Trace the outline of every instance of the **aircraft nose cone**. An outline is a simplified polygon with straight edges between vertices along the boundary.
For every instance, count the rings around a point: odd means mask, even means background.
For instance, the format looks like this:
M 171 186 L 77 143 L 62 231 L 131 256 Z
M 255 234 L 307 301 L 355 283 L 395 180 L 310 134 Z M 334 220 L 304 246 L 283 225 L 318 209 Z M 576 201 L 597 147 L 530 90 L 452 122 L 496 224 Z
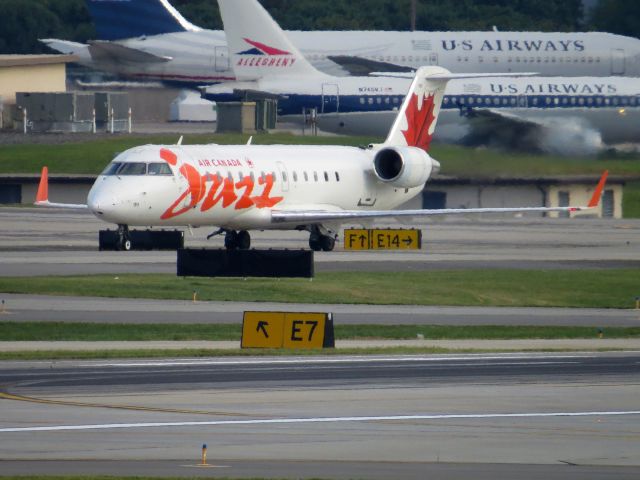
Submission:
M 101 217 L 112 213 L 119 203 L 113 196 L 105 192 L 91 192 L 87 200 L 88 207 L 93 214 L 99 217 Z

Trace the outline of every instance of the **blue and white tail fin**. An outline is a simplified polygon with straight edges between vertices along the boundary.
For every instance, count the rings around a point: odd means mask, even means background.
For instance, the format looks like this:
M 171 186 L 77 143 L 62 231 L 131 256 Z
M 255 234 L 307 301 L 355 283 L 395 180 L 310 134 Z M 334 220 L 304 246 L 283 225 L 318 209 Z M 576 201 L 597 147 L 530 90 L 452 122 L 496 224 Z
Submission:
M 231 53 L 234 74 L 238 80 L 257 80 L 265 77 L 299 75 L 321 75 L 318 71 L 310 64 L 288 38 L 284 32 L 257 0 L 218 0 L 228 46 Z
M 94 21 L 99 40 L 117 40 L 185 31 L 197 31 L 201 29 L 190 23 L 166 0 L 84 0 Z

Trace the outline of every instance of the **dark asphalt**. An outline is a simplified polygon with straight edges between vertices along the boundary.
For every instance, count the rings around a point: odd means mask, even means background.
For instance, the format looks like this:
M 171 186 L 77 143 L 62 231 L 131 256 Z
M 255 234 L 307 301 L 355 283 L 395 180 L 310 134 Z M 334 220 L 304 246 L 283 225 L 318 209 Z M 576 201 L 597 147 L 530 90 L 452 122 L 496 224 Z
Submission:
M 356 358 L 348 357 L 249 359 L 223 359 L 160 361 L 113 361 L 48 364 L 42 368 L 15 368 L 13 363 L 0 364 L 1 389 L 14 393 L 36 389 L 50 392 L 54 389 L 129 387 L 136 390 L 165 389 L 173 385 L 180 389 L 201 388 L 235 388 L 248 385 L 254 388 L 279 386 L 304 387 L 312 384 L 314 388 L 331 387 L 346 385 L 350 387 L 392 382 L 396 384 L 431 385 L 438 383 L 487 383 L 504 384 L 543 381 L 582 381 L 586 379 L 638 378 L 640 371 L 640 354 L 625 354 L 487 355 Z
M 459 464 L 443 463 L 346 462 L 288 461 L 253 461 L 225 459 L 211 462 L 211 467 L 197 467 L 196 461 L 188 462 L 183 460 L 145 461 L 31 461 L 0 461 L 0 469 L 4 475 L 24 475 L 26 471 L 33 475 L 49 475 L 53 472 L 58 475 L 113 475 L 115 465 L 129 476 L 148 476 L 167 477 L 171 476 L 221 478 L 275 478 L 289 479 L 312 478 L 390 480 L 396 479 L 411 480 L 494 480 L 498 479 L 521 480 L 637 480 L 640 476 L 640 467 L 583 466 L 560 464 L 541 465 L 474 463 Z

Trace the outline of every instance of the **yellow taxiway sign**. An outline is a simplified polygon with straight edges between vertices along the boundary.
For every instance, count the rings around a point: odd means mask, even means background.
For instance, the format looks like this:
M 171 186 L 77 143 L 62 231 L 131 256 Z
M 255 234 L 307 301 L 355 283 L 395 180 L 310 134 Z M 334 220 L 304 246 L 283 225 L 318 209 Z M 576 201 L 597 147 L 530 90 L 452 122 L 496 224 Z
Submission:
M 244 311 L 241 348 L 272 348 L 305 349 L 334 348 L 334 338 L 333 323 L 331 314 L 325 313 L 270 312 Z
M 422 232 L 418 229 L 344 229 L 344 250 L 405 250 L 420 249 L 422 242 Z

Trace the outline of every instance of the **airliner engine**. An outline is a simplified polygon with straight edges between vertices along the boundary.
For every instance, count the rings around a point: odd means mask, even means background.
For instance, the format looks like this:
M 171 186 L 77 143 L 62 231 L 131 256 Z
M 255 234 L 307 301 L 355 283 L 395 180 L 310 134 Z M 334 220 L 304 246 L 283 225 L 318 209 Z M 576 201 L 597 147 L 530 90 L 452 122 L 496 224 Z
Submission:
M 386 183 L 390 183 L 401 188 L 412 188 L 424 185 L 430 176 L 439 171 L 440 165 L 437 161 L 433 159 L 422 149 L 415 147 L 399 147 L 387 147 L 380 150 L 375 154 L 373 161 L 373 166 L 374 172 L 378 179 Z

